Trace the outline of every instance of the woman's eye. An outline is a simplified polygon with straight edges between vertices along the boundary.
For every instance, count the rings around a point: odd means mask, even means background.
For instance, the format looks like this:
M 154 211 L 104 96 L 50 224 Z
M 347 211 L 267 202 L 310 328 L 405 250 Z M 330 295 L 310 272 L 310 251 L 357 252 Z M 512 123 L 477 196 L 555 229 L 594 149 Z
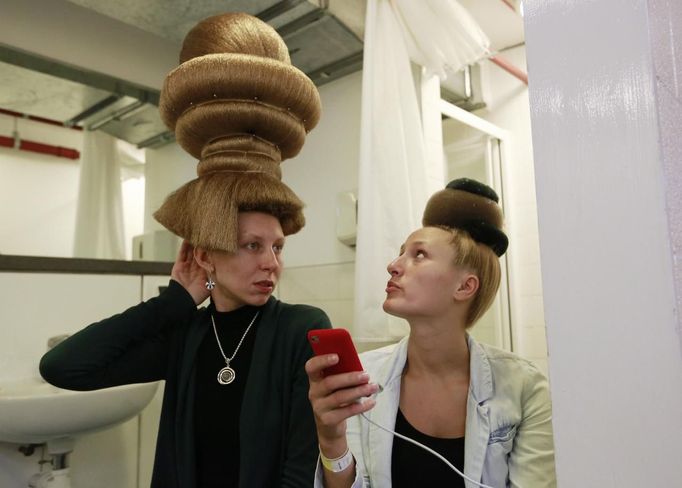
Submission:
M 282 252 L 284 246 L 282 245 L 274 245 L 273 248 L 274 252 L 278 254 Z
M 247 249 L 254 250 L 255 250 L 259 248 L 259 244 L 255 242 L 251 242 L 246 245 Z
M 417 250 L 415 254 L 416 257 L 418 257 L 422 258 L 426 256 L 426 253 L 422 250 Z

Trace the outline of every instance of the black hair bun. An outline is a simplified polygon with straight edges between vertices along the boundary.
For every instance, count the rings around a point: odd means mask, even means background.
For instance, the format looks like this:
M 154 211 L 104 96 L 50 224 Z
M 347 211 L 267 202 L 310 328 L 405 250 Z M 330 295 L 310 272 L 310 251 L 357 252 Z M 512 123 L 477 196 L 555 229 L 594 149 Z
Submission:
M 499 198 L 496 192 L 490 187 L 476 180 L 468 178 L 460 178 L 451 181 L 446 185 L 446 189 L 460 190 L 479 195 L 489 199 L 499 204 Z

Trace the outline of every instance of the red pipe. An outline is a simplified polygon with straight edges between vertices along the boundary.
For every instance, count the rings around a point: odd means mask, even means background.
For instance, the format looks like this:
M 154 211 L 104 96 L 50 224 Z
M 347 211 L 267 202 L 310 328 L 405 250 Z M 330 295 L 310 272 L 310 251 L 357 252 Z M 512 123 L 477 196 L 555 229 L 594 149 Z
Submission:
M 58 126 L 65 128 L 82 131 L 82 127 L 76 126 L 67 127 L 64 123 L 51 119 L 35 116 L 13 111 L 0 108 L 0 114 L 3 114 L 16 117 Z
M 506 71 L 520 80 L 526 85 L 528 85 L 528 78 L 527 74 L 509 62 L 499 56 L 492 56 L 488 58 L 488 59 Z
M 79 159 L 80 155 L 79 151 L 72 149 L 25 140 L 21 140 L 18 149 L 61 157 L 62 157 L 74 160 Z M 15 148 L 15 142 L 14 138 L 4 136 L 0 136 L 0 146 L 4 147 Z
M 508 0 L 502 0 L 507 6 L 515 12 L 516 12 L 516 9 L 514 5 Z

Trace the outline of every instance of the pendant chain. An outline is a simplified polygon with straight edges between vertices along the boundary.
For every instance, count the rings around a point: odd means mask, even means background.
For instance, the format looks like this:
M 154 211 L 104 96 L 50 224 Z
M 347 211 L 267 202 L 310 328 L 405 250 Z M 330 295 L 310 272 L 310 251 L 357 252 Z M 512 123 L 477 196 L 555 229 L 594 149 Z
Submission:
M 243 342 L 251 327 L 254 323 L 259 314 L 259 310 L 253 318 L 249 324 L 246 330 L 242 336 L 234 352 L 229 359 L 225 354 L 218 336 L 217 330 L 213 315 L 211 313 L 211 320 L 214 332 L 219 349 L 228 367 L 230 363 L 234 358 Z

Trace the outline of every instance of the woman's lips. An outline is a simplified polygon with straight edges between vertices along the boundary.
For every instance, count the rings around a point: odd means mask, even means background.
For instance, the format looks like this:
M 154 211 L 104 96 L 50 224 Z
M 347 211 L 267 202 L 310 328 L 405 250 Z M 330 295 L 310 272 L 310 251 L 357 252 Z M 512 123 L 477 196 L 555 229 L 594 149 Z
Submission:
M 387 294 L 388 293 L 392 293 L 391 292 L 400 290 L 400 288 L 398 285 L 391 281 L 389 281 L 385 290 Z
M 261 292 L 266 293 L 271 293 L 274 289 L 274 284 L 272 281 L 268 280 L 264 280 L 254 283 L 255 287 Z

